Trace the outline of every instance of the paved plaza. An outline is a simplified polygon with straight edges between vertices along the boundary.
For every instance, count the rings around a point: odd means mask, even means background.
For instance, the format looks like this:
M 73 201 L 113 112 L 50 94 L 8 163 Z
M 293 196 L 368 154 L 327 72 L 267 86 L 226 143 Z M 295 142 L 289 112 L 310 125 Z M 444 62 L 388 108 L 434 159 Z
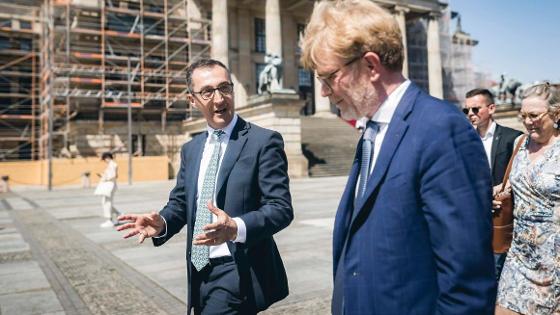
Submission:
M 184 314 L 186 291 L 185 250 L 185 236 L 182 232 L 163 246 L 155 249 L 150 240 L 139 246 L 136 239 L 122 240 L 122 234 L 112 229 L 98 227 L 103 222 L 100 197 L 93 195 L 93 189 L 72 188 L 60 189 L 49 192 L 42 188 L 16 188 L 10 193 L 0 194 L 0 314 Z M 341 176 L 292 180 L 291 185 L 295 218 L 290 226 L 275 236 L 287 270 L 290 287 L 290 296 L 261 314 L 329 314 L 332 285 L 332 262 L 331 251 L 332 229 L 336 209 L 346 178 Z M 114 203 L 119 210 L 128 213 L 140 213 L 162 209 L 174 181 L 136 183 L 132 186 L 120 185 Z

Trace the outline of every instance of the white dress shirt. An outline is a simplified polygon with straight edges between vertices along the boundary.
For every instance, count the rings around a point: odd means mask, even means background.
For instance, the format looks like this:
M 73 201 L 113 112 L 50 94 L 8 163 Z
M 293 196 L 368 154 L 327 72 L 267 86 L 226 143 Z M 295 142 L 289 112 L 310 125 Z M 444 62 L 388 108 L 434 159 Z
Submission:
M 491 151 L 494 138 L 495 131 L 496 129 L 496 124 L 493 120 L 485 135 L 481 137 L 487 158 L 490 168 L 492 168 L 491 161 Z
M 207 167 L 211 157 L 215 141 L 211 136 L 215 130 L 209 126 L 207 126 L 208 136 L 205 143 L 202 158 L 200 165 L 197 187 L 197 206 L 199 202 L 199 193 L 202 189 Z M 221 137 L 220 158 L 218 162 L 217 171 L 219 175 L 221 165 L 228 145 L 231 134 L 239 117 L 235 113 L 232 121 L 222 130 L 226 133 Z M 215 246 L 210 246 L 209 257 L 212 258 L 226 256 L 232 256 L 226 243 L 223 244 Z M 239 218 L 232 218 L 236 222 L 238 230 L 237 233 L 237 238 L 233 241 L 242 243 L 245 242 L 246 236 L 246 227 L 244 222 Z M 213 196 L 213 202 L 216 207 L 216 195 L 218 175 L 216 178 L 215 189 Z M 217 222 L 217 216 L 213 214 L 212 217 L 212 222 Z
M 406 90 L 409 86 L 411 82 L 410 80 L 406 80 L 400 85 L 391 93 L 389 94 L 387 98 L 383 103 L 378 110 L 373 116 L 371 120 L 377 123 L 379 127 L 379 130 L 375 138 L 374 151 L 370 169 L 370 174 L 372 173 L 379 155 L 380 151 L 383 141 L 388 129 L 389 124 Z
M 372 173 L 374 169 L 383 141 L 388 129 L 389 124 L 393 116 L 395 111 L 409 85 L 410 85 L 411 81 L 407 79 L 392 92 L 382 104 L 370 120 L 374 121 L 380 127 L 376 135 L 373 151 L 373 155 L 369 172 Z M 360 179 L 359 177 L 355 185 L 359 185 Z M 358 189 L 356 189 L 357 194 Z
M 200 162 L 199 174 L 197 184 L 197 197 L 196 204 L 198 205 L 199 192 L 201 191 L 204 180 L 205 173 L 212 155 L 213 148 L 215 141 L 211 136 L 215 130 L 209 126 L 207 126 L 208 136 L 205 143 L 201 163 Z M 232 121 L 222 130 L 225 132 L 221 139 L 220 154 L 220 158 L 218 162 L 217 172 L 219 173 L 223 158 L 225 154 L 229 141 L 232 132 L 238 119 L 237 114 L 234 114 Z M 209 257 L 213 258 L 225 256 L 232 256 L 226 243 L 215 246 L 210 246 L 209 253 Z M 232 219 L 237 223 L 237 236 L 234 242 L 243 243 L 246 241 L 246 225 L 242 219 L 236 217 Z M 212 200 L 214 205 L 216 206 L 216 191 L 214 191 Z M 165 228 L 164 233 L 156 238 L 165 237 L 167 231 L 165 222 Z M 212 217 L 212 222 L 217 222 L 217 216 L 213 214 Z M 216 181 L 215 185 L 217 184 L 218 176 L 216 176 Z M 194 238 L 197 235 L 193 235 Z

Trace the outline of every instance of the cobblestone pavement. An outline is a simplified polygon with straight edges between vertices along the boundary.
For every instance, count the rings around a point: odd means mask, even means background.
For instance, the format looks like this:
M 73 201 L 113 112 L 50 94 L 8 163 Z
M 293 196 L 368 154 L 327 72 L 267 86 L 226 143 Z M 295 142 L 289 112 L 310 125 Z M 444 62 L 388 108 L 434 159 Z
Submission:
M 93 189 L 69 188 L 48 191 L 37 189 L 17 188 L 11 193 L 0 194 L 0 314 L 183 314 L 185 309 L 186 283 L 184 234 L 178 234 L 164 246 L 155 249 L 149 241 L 139 246 L 135 240 L 123 240 L 122 235 L 112 229 L 98 227 L 102 223 L 100 199 L 93 195 Z M 335 210 L 345 182 L 343 177 L 292 180 L 291 184 L 295 214 L 294 222 L 286 229 L 275 236 L 287 270 L 290 284 L 290 296 L 262 313 L 267 315 L 286 314 L 329 314 L 332 285 L 331 237 Z M 141 213 L 160 209 L 165 203 L 173 181 L 120 185 L 116 195 L 116 207 L 121 211 L 129 213 Z

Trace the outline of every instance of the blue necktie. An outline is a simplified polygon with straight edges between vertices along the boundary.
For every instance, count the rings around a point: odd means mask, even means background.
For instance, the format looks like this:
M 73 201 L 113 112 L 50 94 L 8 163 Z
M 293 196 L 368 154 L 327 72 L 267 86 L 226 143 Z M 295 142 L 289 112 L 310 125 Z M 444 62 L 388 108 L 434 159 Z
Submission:
M 362 151 L 360 169 L 360 176 L 358 188 L 358 192 L 356 196 L 356 201 L 363 197 L 367 186 L 367 181 L 369 177 L 371 168 L 371 164 L 373 156 L 373 151 L 375 139 L 379 128 L 378 124 L 373 121 L 369 120 L 367 123 L 366 128 L 364 132 L 362 144 Z
M 206 171 L 201 191 L 198 200 L 195 222 L 193 233 L 193 242 L 195 236 L 203 233 L 203 227 L 206 225 L 211 223 L 212 215 L 207 206 L 208 200 L 212 200 L 214 193 L 217 173 L 221 150 L 221 138 L 225 132 L 221 130 L 215 130 L 212 135 L 214 141 L 213 151 L 208 165 Z M 209 246 L 205 245 L 196 245 L 192 244 L 191 261 L 198 272 L 209 263 Z

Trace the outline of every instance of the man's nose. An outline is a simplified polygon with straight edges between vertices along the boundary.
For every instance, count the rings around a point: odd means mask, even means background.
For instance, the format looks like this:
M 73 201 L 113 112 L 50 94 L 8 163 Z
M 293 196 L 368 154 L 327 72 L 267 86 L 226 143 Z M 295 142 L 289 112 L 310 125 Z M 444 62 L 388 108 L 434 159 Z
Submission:
M 224 98 L 222 94 L 219 90 L 215 90 L 213 95 L 212 98 L 213 102 L 218 103 L 224 100 Z

